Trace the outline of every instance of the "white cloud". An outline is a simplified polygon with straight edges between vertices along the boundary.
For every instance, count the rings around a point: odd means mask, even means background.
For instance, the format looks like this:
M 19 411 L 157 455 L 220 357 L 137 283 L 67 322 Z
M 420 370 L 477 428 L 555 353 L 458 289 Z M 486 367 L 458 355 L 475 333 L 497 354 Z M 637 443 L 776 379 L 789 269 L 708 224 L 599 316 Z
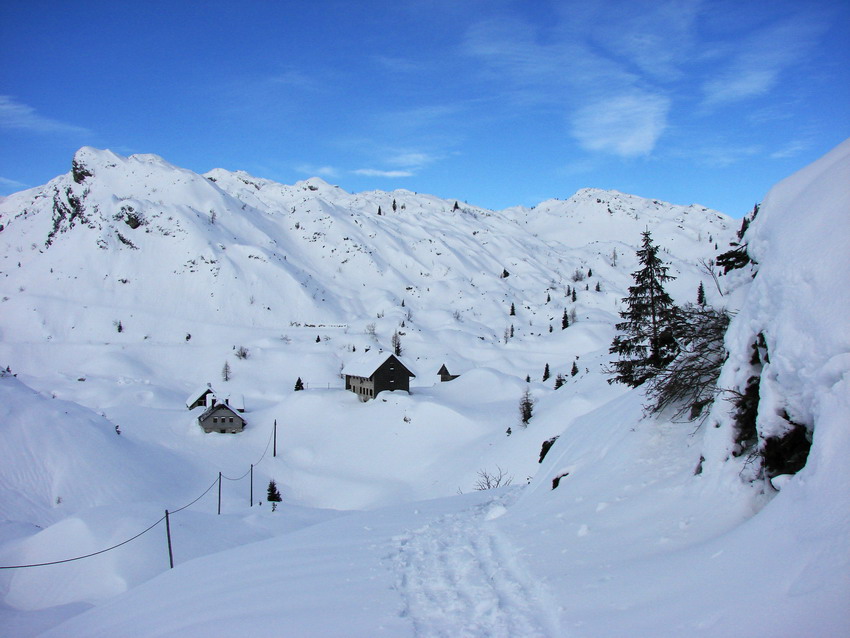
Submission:
M 14 189 L 19 190 L 27 187 L 27 185 L 21 182 L 11 179 L 0 177 L 0 189 L 7 190 Z
M 372 177 L 396 178 L 403 177 L 410 177 L 414 174 L 412 171 L 404 170 L 383 170 L 367 168 L 354 170 L 353 173 L 358 175 Z
M 295 170 L 303 174 L 311 176 L 316 176 L 332 178 L 338 177 L 339 171 L 332 166 L 327 165 L 323 166 L 318 166 L 307 164 L 303 164 L 295 167 Z
M 660 95 L 644 92 L 634 92 L 602 99 L 586 105 L 576 111 L 572 118 L 572 133 L 584 149 L 595 151 L 602 151 L 625 157 L 645 155 L 652 151 L 658 139 L 666 128 L 667 116 L 670 106 L 670 100 Z
M 736 102 L 764 95 L 776 86 L 782 73 L 805 59 L 816 39 L 824 29 L 824 25 L 810 20 L 794 19 L 758 31 L 742 42 L 736 42 L 727 62 L 715 76 L 703 83 L 704 106 L 709 107 Z
M 775 151 L 768 156 L 772 159 L 787 159 L 796 156 L 801 152 L 805 150 L 810 145 L 798 140 L 790 142 L 785 146 Z
M 39 133 L 65 133 L 87 135 L 91 133 L 89 129 L 69 124 L 39 115 L 34 108 L 16 101 L 10 96 L 0 94 L 0 128 L 21 130 Z
M 404 152 L 389 158 L 387 161 L 390 165 L 411 168 L 420 168 L 432 163 L 438 159 L 436 156 L 422 152 Z

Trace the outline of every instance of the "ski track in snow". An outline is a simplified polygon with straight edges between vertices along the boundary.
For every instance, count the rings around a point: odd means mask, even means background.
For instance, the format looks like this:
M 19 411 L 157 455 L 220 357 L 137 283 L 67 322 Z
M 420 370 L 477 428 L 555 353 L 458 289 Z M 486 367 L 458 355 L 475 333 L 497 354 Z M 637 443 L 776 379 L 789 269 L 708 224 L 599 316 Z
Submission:
M 544 638 L 562 635 L 553 596 L 527 572 L 510 543 L 486 518 L 497 500 L 467 511 L 439 518 L 395 539 L 399 545 L 390 558 L 396 577 L 396 587 L 403 601 L 402 616 L 410 617 L 416 638 L 506 638 L 511 637 Z

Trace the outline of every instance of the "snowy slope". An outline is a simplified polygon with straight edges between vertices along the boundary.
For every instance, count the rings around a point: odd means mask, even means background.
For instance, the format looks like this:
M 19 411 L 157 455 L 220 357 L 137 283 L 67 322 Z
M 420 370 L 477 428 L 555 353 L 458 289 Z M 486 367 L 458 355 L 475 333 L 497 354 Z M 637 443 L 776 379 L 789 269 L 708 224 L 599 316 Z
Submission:
M 68 400 L 106 414 L 103 422 L 83 407 L 72 410 L 106 437 L 110 457 L 131 449 L 155 450 L 126 471 L 163 473 L 174 484 L 123 503 L 124 491 L 79 503 L 41 532 L 23 504 L 11 508 L 0 563 L 85 553 L 123 540 L 212 487 L 174 521 L 176 569 L 167 569 L 161 525 L 126 546 L 78 563 L 0 574 L 0 634 L 16 635 L 95 636 L 337 636 L 755 636 L 844 635 L 850 630 L 846 454 L 847 372 L 847 225 L 847 144 L 772 190 L 745 238 L 758 267 L 719 278 L 724 298 L 698 264 L 726 248 L 733 235 L 730 220 L 697 206 L 679 207 L 612 192 L 584 190 L 568 200 L 496 212 L 405 191 L 350 194 L 314 178 L 290 187 L 219 169 L 199 177 L 151 156 L 121 157 L 85 148 L 77 156 L 78 183 L 69 175 L 0 203 L 3 302 L 1 355 L 26 384 L 41 391 L 39 415 Z M 759 431 L 775 432 L 782 409 L 815 433 L 809 464 L 796 476 L 778 481 L 748 480 L 746 456 L 735 457 L 729 402 L 718 401 L 702 428 L 643 416 L 641 392 L 609 385 L 603 372 L 619 301 L 627 292 L 641 230 L 649 227 L 678 279 L 669 286 L 678 303 L 691 301 L 701 280 L 711 301 L 738 311 L 726 340 L 730 353 L 720 384 L 733 389 L 746 381 L 752 340 L 763 331 L 772 357 L 764 372 Z M 340 387 L 339 368 L 369 347 L 386 346 L 397 329 L 415 374 L 412 394 L 389 393 L 363 405 Z M 206 381 L 246 397 L 248 428 L 241 436 L 203 435 L 182 403 L 190 391 Z M 221 517 L 215 511 L 216 472 L 237 478 L 254 462 L 255 502 L 273 477 L 285 496 L 281 509 L 247 506 L 247 479 L 224 482 Z M 64 220 L 48 245 L 56 204 L 68 188 L 83 201 L 88 222 Z M 512 477 L 510 488 L 475 493 L 482 470 Z M 527 387 L 536 401 L 529 428 L 519 427 L 517 403 Z M 16 482 L 7 492 L 29 493 L 14 455 L 3 459 Z M 152 222 L 129 228 L 125 200 Z M 441 364 L 463 375 L 450 383 L 436 383 Z M 541 465 L 537 463 L 541 442 L 561 435 Z M 806 261 L 800 247 L 817 246 L 827 259 Z M 274 419 L 278 421 L 278 457 L 268 453 Z M 63 491 L 80 487 L 81 472 L 70 472 Z M 575 310 L 576 322 L 561 331 L 563 311 Z M 229 383 L 217 376 L 225 360 L 234 368 Z M 53 492 L 46 492 L 37 511 L 47 517 Z M 128 282 L 108 285 L 120 265 Z M 308 382 L 307 392 L 292 391 L 298 375 Z M 247 360 L 233 356 L 238 344 L 251 351 Z M 551 385 L 559 372 L 568 380 L 558 391 Z

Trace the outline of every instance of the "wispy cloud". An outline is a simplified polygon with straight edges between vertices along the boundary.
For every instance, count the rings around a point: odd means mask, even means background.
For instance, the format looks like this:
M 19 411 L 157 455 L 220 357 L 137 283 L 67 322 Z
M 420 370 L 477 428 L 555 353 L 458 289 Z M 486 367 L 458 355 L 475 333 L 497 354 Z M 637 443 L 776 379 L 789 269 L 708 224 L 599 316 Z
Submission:
M 775 151 L 769 155 L 770 159 L 785 159 L 797 156 L 801 152 L 805 150 L 809 145 L 799 140 L 794 140 L 783 147 Z
M 28 187 L 28 185 L 23 183 L 16 180 L 0 177 L 0 190 L 11 192 L 13 192 L 24 189 Z
M 811 19 L 794 19 L 767 27 L 748 36 L 744 42 L 735 42 L 733 51 L 715 76 L 703 83 L 702 88 L 704 96 L 703 105 L 708 108 L 758 97 L 772 90 L 777 84 L 782 73 L 804 60 L 817 38 L 826 26 Z
M 667 98 L 649 93 L 635 92 L 609 98 L 589 104 L 577 110 L 572 117 L 572 134 L 585 149 L 593 151 L 602 151 L 625 157 L 645 155 L 651 152 L 667 125 L 667 115 L 671 104 Z
M 91 131 L 86 128 L 73 125 L 40 115 L 31 107 L 17 101 L 10 96 L 0 94 L 0 128 L 26 131 L 43 134 L 59 133 L 64 134 L 90 135 Z
M 339 172 L 335 167 L 328 165 L 320 166 L 308 164 L 302 164 L 295 167 L 295 170 L 300 173 L 311 176 L 315 176 L 331 178 L 335 178 L 339 176 Z
M 352 171 L 354 174 L 364 176 L 370 177 L 393 178 L 410 177 L 414 175 L 413 171 L 405 170 L 384 170 L 368 168 L 363 168 Z
M 544 40 L 539 31 L 526 24 L 517 25 L 507 21 L 491 20 L 479 24 L 469 31 L 464 50 L 486 63 L 488 71 L 508 91 L 502 90 L 501 95 L 523 106 L 562 109 L 569 125 L 568 131 L 583 149 L 626 157 L 649 154 L 666 128 L 670 102 L 663 91 L 641 76 L 636 62 L 625 63 L 622 59 L 626 52 L 643 52 L 652 47 L 638 42 L 612 52 L 592 42 L 586 33 L 592 33 L 593 16 L 584 11 L 579 18 L 569 16 L 560 27 L 558 38 Z M 652 62 L 646 53 L 643 65 L 668 69 L 672 63 L 667 58 L 662 62 Z

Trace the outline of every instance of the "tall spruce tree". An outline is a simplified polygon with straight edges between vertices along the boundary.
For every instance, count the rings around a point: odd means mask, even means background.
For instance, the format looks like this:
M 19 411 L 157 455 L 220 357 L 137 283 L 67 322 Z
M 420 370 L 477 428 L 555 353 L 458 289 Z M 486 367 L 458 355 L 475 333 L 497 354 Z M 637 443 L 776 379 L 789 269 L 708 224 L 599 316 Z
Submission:
M 623 321 L 615 325 L 619 333 L 614 339 L 608 352 L 619 356 L 619 361 L 612 362 L 610 370 L 615 376 L 611 381 L 637 387 L 653 376 L 676 356 L 678 349 L 673 333 L 672 325 L 676 315 L 676 308 L 670 296 L 664 289 L 663 284 L 675 278 L 667 274 L 668 268 L 658 257 L 659 247 L 653 244 L 649 230 L 643 233 L 642 247 L 636 253 L 642 267 L 633 273 L 634 285 L 629 287 L 629 296 L 623 299 L 627 308 L 619 313 Z

